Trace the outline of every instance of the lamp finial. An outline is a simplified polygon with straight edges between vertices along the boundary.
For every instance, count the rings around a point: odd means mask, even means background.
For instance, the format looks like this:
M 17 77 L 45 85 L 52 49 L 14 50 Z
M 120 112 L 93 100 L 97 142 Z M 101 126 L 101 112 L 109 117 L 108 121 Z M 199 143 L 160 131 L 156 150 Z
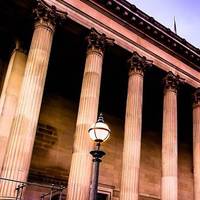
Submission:
M 100 113 L 98 118 L 97 121 L 98 122 L 105 123 L 104 120 L 103 113 Z

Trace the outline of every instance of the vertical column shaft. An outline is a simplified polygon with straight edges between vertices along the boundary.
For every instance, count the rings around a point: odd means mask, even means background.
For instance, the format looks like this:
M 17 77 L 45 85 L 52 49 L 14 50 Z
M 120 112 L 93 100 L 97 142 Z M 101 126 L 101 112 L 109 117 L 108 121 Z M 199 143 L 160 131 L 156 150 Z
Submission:
M 0 172 L 2 168 L 3 161 L 5 154 L 10 133 L 12 123 L 14 115 L 16 110 L 18 99 L 19 94 L 23 77 L 24 73 L 25 66 L 27 58 L 26 54 L 20 49 L 16 46 L 11 56 L 3 88 L 0 100 L 0 114 L 1 112 L 0 119 L 0 153 L 1 151 L 0 160 Z
M 143 77 L 138 74 L 134 74 L 129 77 L 128 92 L 126 110 L 125 126 L 124 139 L 123 160 L 122 175 L 121 188 L 120 199 L 129 200 L 138 200 L 139 173 L 140 161 L 141 138 L 142 113 L 142 105 L 143 83 Z
M 177 87 L 179 83 L 179 77 L 174 75 L 172 72 L 169 72 L 165 78 L 164 80 L 165 82 L 164 100 L 163 107 L 163 118 L 162 141 L 162 190 L 161 192 L 162 200 L 177 200 L 178 198 L 178 184 L 177 169 L 178 163 L 177 150 L 178 152 L 177 143 Z
M 104 46 L 108 38 L 106 38 L 104 34 L 100 34 L 93 29 L 92 29 L 89 35 L 88 40 L 88 49 L 87 53 L 82 85 L 79 107 L 76 125 L 74 145 L 73 146 L 73 151 L 70 171 L 68 183 L 68 187 L 67 200 L 89 200 L 89 193 L 91 178 L 92 162 L 91 157 L 89 153 L 93 147 L 93 143 L 89 137 L 88 132 L 89 127 L 96 121 L 98 110 L 99 98 L 101 77 L 103 56 L 103 52 Z
M 25 69 L 24 77 L 15 116 L 13 120 L 10 137 L 4 161 L 1 176 L 3 177 L 20 181 L 26 181 L 28 175 L 32 152 L 35 136 L 36 130 L 44 87 L 50 53 L 52 42 L 54 30 L 54 23 L 48 19 L 48 16 L 54 17 L 55 11 L 47 10 L 43 9 L 43 13 L 39 12 L 39 18 L 35 24 L 35 27 L 29 52 Z M 7 183 L 3 182 L 0 186 L 0 196 L 5 197 L 15 197 L 15 193 L 16 183 Z M 51 15 L 47 14 L 51 11 Z
M 99 99 L 100 86 L 102 66 L 102 62 L 103 56 L 102 52 L 95 49 L 88 49 L 83 80 L 81 94 L 78 113 L 76 126 L 74 146 L 73 147 L 73 152 L 71 164 L 70 174 L 68 184 L 68 200 L 87 200 L 89 196 L 89 192 L 91 172 L 92 163 L 91 161 L 91 157 L 89 153 L 93 146 L 93 142 L 90 139 L 88 135 L 88 130 L 91 125 L 96 121 L 98 109 Z
M 131 60 L 131 66 L 129 74 L 128 87 L 127 99 L 126 108 L 125 125 L 124 138 L 123 157 L 122 168 L 122 178 L 121 183 L 120 200 L 138 200 L 139 192 L 139 179 L 140 163 L 141 141 L 142 117 L 142 112 L 143 90 L 143 69 L 147 66 L 149 61 L 143 59 L 135 52 Z
M 195 93 L 194 96 L 193 116 L 193 157 L 194 175 L 194 200 L 196 200 L 200 199 L 200 89 L 198 88 Z

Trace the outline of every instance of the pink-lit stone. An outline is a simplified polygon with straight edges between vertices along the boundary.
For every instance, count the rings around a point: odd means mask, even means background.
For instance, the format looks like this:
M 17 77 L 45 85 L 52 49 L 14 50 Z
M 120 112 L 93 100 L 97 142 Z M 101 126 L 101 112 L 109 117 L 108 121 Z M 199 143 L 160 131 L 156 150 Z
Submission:
M 11 56 L 7 71 L 7 72 L 3 88 L 0 100 L 0 114 L 1 112 L 0 119 L 0 153 L 1 151 L 0 158 L 0 171 L 2 168 L 3 161 L 6 151 L 7 145 L 9 138 L 11 128 L 14 115 L 16 110 L 18 99 L 19 94 L 23 77 L 27 58 L 27 55 L 20 48 L 18 41 L 16 47 L 14 50 Z
M 39 20 L 35 25 L 35 29 L 33 35 L 31 46 L 29 52 L 26 65 L 20 94 L 16 111 L 11 130 L 10 137 L 2 169 L 1 177 L 22 181 L 26 181 L 28 175 L 32 152 L 35 136 L 36 130 L 40 109 L 43 93 L 48 64 L 52 42 L 53 35 L 54 31 L 54 26 L 48 21 Z M 9 197 L 15 197 L 15 193 L 16 183 L 4 183 L 6 182 L 0 184 L 0 196 L 4 198 Z
M 177 200 L 178 198 L 178 178 L 177 174 L 178 172 L 177 165 L 178 167 L 177 146 L 177 88 L 179 83 L 178 76 L 176 76 L 171 72 L 169 72 L 165 78 L 164 80 L 165 84 L 164 94 L 163 113 L 163 119 L 162 142 L 162 177 L 161 196 L 162 200 Z
M 148 64 L 146 60 L 141 57 L 135 52 L 130 60 L 131 65 L 129 73 L 128 88 L 127 100 L 126 109 L 125 123 L 124 140 L 123 154 L 122 169 L 122 175 L 120 195 L 120 200 L 138 200 L 139 194 L 139 179 L 140 163 L 141 141 L 142 114 L 143 89 L 143 72 Z
M 194 95 L 193 115 L 193 156 L 194 174 L 194 200 L 196 200 L 200 199 L 200 89 L 197 89 Z
M 89 127 L 96 121 L 98 110 L 99 99 L 101 76 L 102 71 L 103 53 L 103 47 L 97 45 L 101 43 L 105 43 L 103 36 L 98 33 L 94 30 L 92 30 L 88 38 L 88 47 L 82 85 L 79 107 L 76 125 L 74 145 L 73 146 L 73 152 L 70 171 L 68 183 L 68 187 L 67 200 L 88 200 L 89 196 L 90 183 L 91 179 L 92 161 L 91 156 L 89 153 L 93 148 L 93 142 L 90 138 L 88 132 Z
M 195 87 L 199 87 L 200 73 L 198 72 L 189 65 L 183 62 L 179 59 L 157 45 L 149 41 L 144 37 L 142 37 L 136 32 L 127 28 L 127 27 L 115 20 L 114 20 L 107 15 L 82 1 L 64 0 L 71 6 L 65 6 L 61 3 L 57 1 L 51 0 L 44 0 L 51 5 L 56 5 L 60 10 L 67 11 L 69 18 L 79 23 L 85 27 L 89 28 L 93 27 L 100 31 L 104 33 L 108 36 L 114 39 L 116 44 L 127 50 L 131 52 L 136 51 L 142 55 L 146 56 L 149 59 L 153 61 L 156 66 L 165 71 L 172 71 L 173 73 L 177 73 L 183 78 L 184 78 L 187 83 Z M 129 42 L 123 37 L 119 37 L 115 32 L 119 33 L 129 39 Z M 197 81 L 190 76 L 192 76 L 199 80 Z M 75 11 L 71 8 L 75 8 L 79 11 Z M 86 15 L 82 15 L 81 12 L 88 14 Z M 137 43 L 138 45 L 134 45 L 133 43 Z M 90 20 L 94 18 L 96 20 Z M 97 20 L 100 23 L 96 23 Z M 99 25 L 103 24 L 104 26 Z

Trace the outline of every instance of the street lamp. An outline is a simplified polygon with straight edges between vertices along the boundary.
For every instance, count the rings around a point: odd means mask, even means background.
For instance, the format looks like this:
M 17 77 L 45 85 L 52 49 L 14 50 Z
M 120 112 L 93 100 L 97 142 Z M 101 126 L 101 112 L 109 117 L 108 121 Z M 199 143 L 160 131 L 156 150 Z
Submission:
M 93 157 L 93 168 L 92 181 L 92 185 L 90 193 L 90 200 L 96 200 L 97 198 L 98 181 L 99 173 L 99 165 L 101 161 L 101 159 L 105 154 L 105 152 L 101 151 L 100 148 L 101 143 L 105 141 L 109 138 L 111 132 L 108 126 L 104 121 L 102 113 L 101 112 L 96 123 L 91 126 L 88 131 L 91 138 L 96 144 L 96 149 L 90 152 L 90 153 Z

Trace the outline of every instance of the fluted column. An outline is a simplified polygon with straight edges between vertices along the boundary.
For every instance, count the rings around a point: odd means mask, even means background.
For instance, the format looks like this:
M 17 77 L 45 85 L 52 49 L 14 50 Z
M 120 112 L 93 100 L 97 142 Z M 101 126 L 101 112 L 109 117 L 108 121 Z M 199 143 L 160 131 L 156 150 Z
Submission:
M 163 118 L 162 141 L 162 183 L 161 194 L 162 200 L 177 200 L 178 198 L 178 175 L 177 177 L 178 170 L 177 172 L 178 161 L 177 150 L 178 152 L 177 145 L 177 88 L 180 82 L 180 77 L 175 75 L 171 72 L 170 71 L 164 79 L 165 87 L 164 91 L 163 114 Z
M 13 119 L 16 109 L 17 104 L 23 76 L 27 58 L 27 56 L 21 48 L 19 43 L 17 40 L 16 47 L 12 53 L 9 63 L 1 95 L 0 102 L 0 153 L 1 151 L 0 158 L 0 170 L 1 172 L 3 162 L 10 133 L 10 131 Z
M 194 200 L 199 200 L 200 198 L 200 88 L 199 88 L 195 91 L 194 96 L 193 113 L 193 157 L 194 175 Z
M 122 170 L 122 174 L 120 196 L 120 200 L 138 200 L 139 175 L 140 163 L 141 138 L 142 116 L 143 89 L 143 81 L 144 71 L 146 67 L 151 65 L 151 62 L 144 57 L 139 56 L 135 51 L 130 60 L 129 78 L 128 83 L 128 88 L 126 108 L 125 124 L 124 137 L 123 155 Z
M 29 52 L 25 69 L 25 71 L 15 116 L 13 120 L 9 141 L 3 165 L 1 176 L 6 178 L 13 179 L 21 181 L 26 181 L 28 175 L 32 152 L 35 136 L 36 130 L 44 87 L 50 53 L 55 25 L 58 15 L 55 7 L 48 7 L 39 0 L 37 6 L 34 10 L 35 18 L 35 27 Z M 16 184 L 12 184 L 3 182 L 0 186 L 0 196 L 6 199 L 8 197 L 14 197 Z
M 103 53 L 105 44 L 112 41 L 107 38 L 104 34 L 100 34 L 93 29 L 92 29 L 88 37 L 88 47 L 84 72 L 81 93 L 75 133 L 75 138 L 74 142 L 70 173 L 69 175 L 67 199 L 70 200 L 89 200 L 89 191 L 91 178 L 91 174 L 92 162 L 91 157 L 89 153 L 93 148 L 93 143 L 89 137 L 88 132 L 89 127 L 96 121 L 98 109 L 100 88 L 101 77 L 103 57 Z

